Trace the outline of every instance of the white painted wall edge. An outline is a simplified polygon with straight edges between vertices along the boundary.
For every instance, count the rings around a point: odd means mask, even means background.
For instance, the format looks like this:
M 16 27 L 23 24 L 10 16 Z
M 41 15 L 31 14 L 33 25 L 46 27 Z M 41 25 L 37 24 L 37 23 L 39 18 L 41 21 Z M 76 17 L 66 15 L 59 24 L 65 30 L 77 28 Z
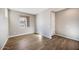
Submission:
M 70 37 L 65 35 L 58 34 L 54 34 L 56 35 L 67 38 L 70 38 L 68 39 L 79 41 L 79 39 L 75 39 L 74 37 Z

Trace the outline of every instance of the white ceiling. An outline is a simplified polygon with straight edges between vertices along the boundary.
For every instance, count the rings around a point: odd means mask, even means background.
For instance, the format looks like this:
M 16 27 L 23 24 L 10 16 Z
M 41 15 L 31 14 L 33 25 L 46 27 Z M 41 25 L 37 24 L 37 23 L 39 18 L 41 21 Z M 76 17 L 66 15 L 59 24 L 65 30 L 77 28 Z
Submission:
M 9 8 L 9 9 L 17 11 L 23 12 L 31 14 L 37 14 L 45 10 L 50 9 L 52 9 L 50 10 L 56 12 L 64 9 L 66 8 Z
M 67 8 L 51 8 L 51 11 L 57 12 L 63 10 Z

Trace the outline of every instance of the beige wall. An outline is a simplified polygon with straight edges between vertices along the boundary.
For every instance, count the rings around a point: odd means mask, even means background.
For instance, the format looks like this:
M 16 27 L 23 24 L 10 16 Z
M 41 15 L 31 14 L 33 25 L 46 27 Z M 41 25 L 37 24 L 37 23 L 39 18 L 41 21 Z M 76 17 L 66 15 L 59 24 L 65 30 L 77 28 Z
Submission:
M 55 23 L 56 27 L 56 34 L 69 38 L 76 39 L 74 40 L 79 40 L 79 9 L 75 9 L 74 8 L 70 9 L 66 9 L 62 11 L 58 12 L 56 12 L 56 17 L 55 15 L 56 19 L 56 25 Z
M 35 32 L 35 15 L 33 15 L 25 13 L 15 11 L 9 10 L 9 33 L 10 37 L 20 35 L 26 34 L 30 34 Z M 30 18 L 30 27 L 21 27 L 19 23 L 19 17 L 20 15 L 29 16 Z

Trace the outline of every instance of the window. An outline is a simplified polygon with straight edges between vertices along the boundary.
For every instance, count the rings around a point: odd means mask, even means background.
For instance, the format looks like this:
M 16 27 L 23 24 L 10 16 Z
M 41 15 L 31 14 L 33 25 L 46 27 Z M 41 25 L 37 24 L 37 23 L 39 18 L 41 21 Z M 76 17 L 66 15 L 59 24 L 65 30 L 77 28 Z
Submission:
M 30 27 L 30 17 L 26 17 L 27 19 L 27 27 Z
M 20 16 L 20 24 L 21 26 L 30 27 L 30 17 L 28 16 Z

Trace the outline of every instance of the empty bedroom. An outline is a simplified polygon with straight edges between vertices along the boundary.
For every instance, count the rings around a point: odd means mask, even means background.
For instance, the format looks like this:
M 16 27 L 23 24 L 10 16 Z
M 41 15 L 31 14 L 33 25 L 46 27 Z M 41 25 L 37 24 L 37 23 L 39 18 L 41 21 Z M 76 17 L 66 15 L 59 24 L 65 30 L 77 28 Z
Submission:
M 79 50 L 79 8 L 0 8 L 0 25 L 1 23 L 0 28 L 1 26 L 0 30 L 1 34 L 0 32 L 0 49 L 3 50 Z

